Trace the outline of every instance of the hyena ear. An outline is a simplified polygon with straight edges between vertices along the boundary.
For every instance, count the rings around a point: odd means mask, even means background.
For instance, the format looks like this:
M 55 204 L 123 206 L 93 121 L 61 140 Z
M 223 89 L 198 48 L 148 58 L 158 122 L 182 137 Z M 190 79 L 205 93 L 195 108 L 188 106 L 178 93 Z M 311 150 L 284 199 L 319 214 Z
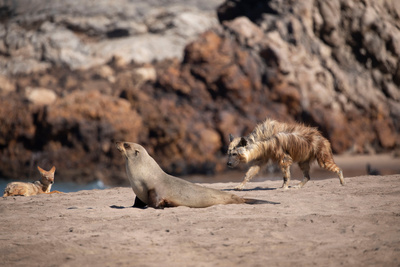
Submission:
M 233 134 L 229 134 L 229 141 L 232 142 L 234 138 Z
M 246 146 L 248 143 L 247 139 L 243 137 L 241 137 L 241 139 L 239 143 L 239 146 Z
M 237 149 L 237 153 L 242 156 L 243 156 L 245 152 L 245 148 L 241 147 Z

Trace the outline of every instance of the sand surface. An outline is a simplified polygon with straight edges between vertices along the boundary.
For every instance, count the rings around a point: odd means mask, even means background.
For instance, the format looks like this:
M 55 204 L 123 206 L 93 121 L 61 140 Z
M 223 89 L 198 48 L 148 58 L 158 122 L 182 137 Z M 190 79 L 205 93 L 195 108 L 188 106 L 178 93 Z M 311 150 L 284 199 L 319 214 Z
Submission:
M 115 188 L 103 190 L 94 190 L 63 194 L 43 195 L 28 197 L 9 197 L 0 199 L 0 265 L 5 266 L 400 266 L 400 175 L 362 176 L 346 178 L 347 186 L 341 187 L 337 178 L 311 181 L 302 190 L 280 190 L 281 180 L 248 183 L 247 190 L 235 193 L 242 196 L 280 202 L 280 205 L 219 205 L 201 209 L 181 207 L 158 210 L 150 208 L 144 210 L 131 208 L 134 198 L 131 188 Z M 231 190 L 237 183 L 217 183 L 203 185 L 220 189 Z

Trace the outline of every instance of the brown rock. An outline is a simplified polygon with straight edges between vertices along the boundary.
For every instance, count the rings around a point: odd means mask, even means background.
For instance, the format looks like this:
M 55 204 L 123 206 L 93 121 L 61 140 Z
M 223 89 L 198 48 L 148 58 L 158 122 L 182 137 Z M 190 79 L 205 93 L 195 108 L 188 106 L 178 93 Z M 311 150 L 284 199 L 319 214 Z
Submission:
M 374 128 L 377 134 L 380 145 L 384 148 L 394 148 L 394 147 L 396 143 L 396 136 L 393 125 L 392 125 L 390 121 L 389 121 L 378 120 L 374 122 Z
M 0 75 L 0 95 L 6 95 L 12 92 L 15 92 L 16 88 L 15 84 L 11 81 L 5 76 L 4 75 Z

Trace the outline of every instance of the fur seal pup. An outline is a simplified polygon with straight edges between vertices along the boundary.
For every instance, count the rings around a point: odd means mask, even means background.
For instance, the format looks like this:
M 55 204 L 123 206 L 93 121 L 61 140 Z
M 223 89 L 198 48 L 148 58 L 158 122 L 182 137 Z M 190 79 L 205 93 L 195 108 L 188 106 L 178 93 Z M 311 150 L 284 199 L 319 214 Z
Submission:
M 253 199 L 242 198 L 236 195 L 214 189 L 201 186 L 167 174 L 161 168 L 157 163 L 147 152 L 141 145 L 129 142 L 116 142 L 116 147 L 126 159 L 126 167 L 127 175 L 136 196 L 134 207 L 144 208 L 146 205 L 154 208 L 158 208 L 162 209 L 166 207 L 186 206 L 193 208 L 202 208 L 220 204 L 260 204 L 264 203 L 275 204 L 279 203 Z

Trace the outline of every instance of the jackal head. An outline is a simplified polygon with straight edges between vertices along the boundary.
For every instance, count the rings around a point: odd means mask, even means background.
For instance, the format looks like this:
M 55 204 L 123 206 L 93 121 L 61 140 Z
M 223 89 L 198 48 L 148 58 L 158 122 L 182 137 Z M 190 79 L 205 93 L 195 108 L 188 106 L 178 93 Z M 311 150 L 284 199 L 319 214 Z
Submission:
M 247 163 L 247 151 L 246 147 L 248 143 L 248 140 L 244 137 L 239 137 L 233 138 L 235 137 L 231 134 L 229 135 L 230 143 L 228 149 L 228 160 L 227 165 L 232 168 L 236 166 L 240 163 L 243 162 Z
M 40 173 L 41 177 L 40 182 L 44 185 L 49 185 L 54 183 L 54 174 L 56 169 L 54 165 L 49 171 L 46 171 L 44 170 L 38 166 L 37 167 Z

